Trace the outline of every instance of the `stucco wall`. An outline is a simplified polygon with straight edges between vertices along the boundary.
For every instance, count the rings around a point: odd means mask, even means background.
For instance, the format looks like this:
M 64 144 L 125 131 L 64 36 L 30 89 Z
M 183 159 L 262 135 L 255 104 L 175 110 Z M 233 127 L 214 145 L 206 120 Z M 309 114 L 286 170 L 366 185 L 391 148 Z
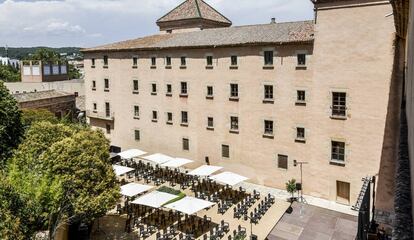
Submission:
M 293 178 L 299 179 L 300 173 L 298 168 L 293 167 L 293 159 L 310 162 L 304 168 L 304 193 L 331 200 L 336 201 L 336 181 L 348 182 L 351 186 L 350 204 L 355 204 L 362 183 L 360 178 L 378 173 L 383 143 L 393 61 L 393 19 L 383 17 L 392 11 L 390 5 L 378 5 L 367 7 L 324 10 L 319 12 L 315 36 L 315 45 L 301 45 L 203 49 L 144 52 L 85 54 L 85 73 L 86 109 L 91 110 L 94 102 L 98 104 L 98 111 L 105 111 L 105 102 L 111 102 L 111 112 L 115 112 L 114 128 L 109 136 L 113 144 L 124 148 L 140 148 L 149 152 L 159 152 L 178 157 L 186 157 L 197 161 L 187 167 L 194 168 L 204 163 L 204 157 L 209 156 L 211 164 L 216 164 L 248 177 L 253 182 L 283 189 L 287 180 Z M 346 91 L 348 95 L 348 120 L 334 120 L 330 118 L 333 91 Z M 346 142 L 346 162 L 345 167 L 330 165 L 331 142 L 335 138 Z M 277 51 L 274 58 L 275 70 L 263 70 L 263 52 L 266 48 Z M 263 84 L 274 84 L 275 104 L 263 104 Z M 308 51 L 308 66 L 306 70 L 296 70 L 296 55 L 298 51 Z M 275 139 L 263 138 L 263 120 L 274 120 Z M 230 83 L 239 83 L 240 102 L 229 102 Z M 297 90 L 307 90 L 307 106 L 295 106 Z M 239 116 L 240 134 L 234 134 L 229 132 L 231 115 Z M 295 142 L 296 127 L 306 127 L 306 144 Z M 288 170 L 277 168 L 277 154 L 287 155 L 289 159 Z M 101 59 L 105 54 L 109 55 L 109 69 L 103 69 L 101 60 L 96 61 L 96 68 L 91 68 L 91 58 Z M 179 98 L 180 81 L 188 82 L 189 98 Z M 180 127 L 180 111 L 189 111 L 189 127 Z M 221 144 L 230 144 L 230 159 L 221 158 Z M 229 69 L 232 54 L 239 55 L 239 70 Z M 214 69 L 206 69 L 205 55 L 214 54 Z M 214 100 L 206 100 L 206 85 L 214 85 Z M 206 130 L 208 116 L 214 117 L 215 131 Z M 190 139 L 190 151 L 182 151 L 182 138 Z M 187 55 L 187 69 L 179 69 L 181 55 Z M 140 105 L 140 119 L 133 119 L 133 105 Z M 172 56 L 172 69 L 165 69 L 164 56 Z M 150 56 L 157 56 L 157 69 L 150 69 Z M 134 78 L 139 80 L 139 94 L 132 94 Z M 173 112 L 173 125 L 166 125 L 166 112 Z M 173 96 L 168 98 L 165 94 L 167 83 L 172 84 Z M 159 119 L 156 124 L 151 121 L 152 110 L 158 110 Z M 151 83 L 157 83 L 158 93 L 155 97 L 151 95 Z M 132 58 L 136 54 L 139 58 L 137 70 L 132 68 Z M 138 142 L 134 140 L 134 129 L 140 130 L 142 139 Z M 104 91 L 104 77 L 110 80 L 109 92 Z M 97 84 L 96 92 L 91 89 L 93 79 Z M 94 121 L 101 129 L 104 124 L 100 121 Z
M 32 92 L 38 91 L 57 90 L 66 92 L 73 93 L 77 92 L 79 96 L 85 95 L 84 82 L 83 80 L 67 80 L 69 81 L 46 82 L 31 83 L 27 82 L 6 82 L 5 85 L 11 93 L 15 93 Z

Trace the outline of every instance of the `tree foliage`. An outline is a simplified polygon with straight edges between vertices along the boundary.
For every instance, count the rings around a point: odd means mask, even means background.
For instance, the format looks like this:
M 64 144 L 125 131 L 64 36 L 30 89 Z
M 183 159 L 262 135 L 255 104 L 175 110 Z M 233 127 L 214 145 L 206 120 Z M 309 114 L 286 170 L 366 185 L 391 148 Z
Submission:
M 54 114 L 46 109 L 22 109 L 22 123 L 25 128 L 29 128 L 32 124 L 37 122 L 46 121 L 52 123 L 58 123 L 59 120 L 58 120 Z
M 102 133 L 83 127 L 75 127 L 70 125 L 54 124 L 47 122 L 34 122 L 26 134 L 25 139 L 19 147 L 11 162 L 9 176 L 10 180 L 19 191 L 34 201 L 34 213 L 38 228 L 48 228 L 52 237 L 60 224 L 78 221 L 92 221 L 96 218 L 102 216 L 113 207 L 119 198 L 119 187 L 109 159 L 109 143 Z
M 0 168 L 3 167 L 6 160 L 11 154 L 14 148 L 16 148 L 20 141 L 23 134 L 23 128 L 21 122 L 21 112 L 18 107 L 15 99 L 10 94 L 8 90 L 4 85 L 3 81 L 0 81 Z
M 295 192 L 297 191 L 296 186 L 296 180 L 294 179 L 289 180 L 286 184 L 286 188 L 287 192 L 291 194 L 292 195 L 292 199 L 293 197 Z
M 9 65 L 1 65 L 0 63 L 0 80 L 2 80 L 8 82 L 17 82 L 21 81 L 21 77 L 19 69 L 13 67 Z
M 29 223 L 31 220 L 29 207 L 27 206 L 27 202 L 6 180 L 4 176 L 0 175 L 0 239 L 9 240 L 15 240 L 28 239 L 32 234 L 33 229 L 31 229 Z

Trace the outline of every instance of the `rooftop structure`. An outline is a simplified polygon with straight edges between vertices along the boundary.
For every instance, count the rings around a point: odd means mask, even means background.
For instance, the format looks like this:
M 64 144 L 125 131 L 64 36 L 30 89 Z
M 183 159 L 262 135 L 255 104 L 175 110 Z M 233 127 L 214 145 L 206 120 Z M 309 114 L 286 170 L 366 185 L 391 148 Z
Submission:
M 157 20 L 157 24 L 160 28 L 160 31 L 165 31 L 169 34 L 178 30 L 189 29 L 196 29 L 201 30 L 209 28 L 228 27 L 232 25 L 232 22 L 208 4 L 202 0 L 185 0 L 184 2 L 159 19 Z

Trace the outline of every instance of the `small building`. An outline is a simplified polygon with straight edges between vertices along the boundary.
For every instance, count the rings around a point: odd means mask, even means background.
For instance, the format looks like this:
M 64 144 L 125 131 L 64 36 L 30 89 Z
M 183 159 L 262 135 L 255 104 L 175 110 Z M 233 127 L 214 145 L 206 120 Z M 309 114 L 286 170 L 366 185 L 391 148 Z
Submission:
M 14 68 L 19 68 L 19 60 L 15 59 L 12 59 L 8 57 L 1 57 L 0 55 L 0 65 L 4 65 L 11 66 Z
M 75 112 L 77 112 L 76 105 L 76 95 L 71 93 L 54 90 L 49 91 L 45 91 L 26 93 L 21 93 L 12 95 L 17 101 L 21 109 L 45 109 L 55 114 L 55 116 L 59 119 L 66 116 L 70 118 L 74 117 Z
M 36 60 L 30 61 L 22 61 L 21 66 L 21 82 L 43 82 L 62 81 L 69 80 L 68 71 L 68 66 L 66 62 L 62 63 L 63 62 L 44 62 Z

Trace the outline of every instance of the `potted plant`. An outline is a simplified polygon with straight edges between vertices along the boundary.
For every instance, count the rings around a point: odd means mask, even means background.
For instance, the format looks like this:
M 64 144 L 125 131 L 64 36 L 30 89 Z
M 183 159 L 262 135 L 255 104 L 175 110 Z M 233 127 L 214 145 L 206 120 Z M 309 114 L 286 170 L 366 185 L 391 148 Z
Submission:
M 287 192 L 291 194 L 290 202 L 292 203 L 297 200 L 297 199 L 298 198 L 294 197 L 294 193 L 297 191 L 296 186 L 296 180 L 294 179 L 292 179 L 287 182 L 286 183 L 286 188 Z

